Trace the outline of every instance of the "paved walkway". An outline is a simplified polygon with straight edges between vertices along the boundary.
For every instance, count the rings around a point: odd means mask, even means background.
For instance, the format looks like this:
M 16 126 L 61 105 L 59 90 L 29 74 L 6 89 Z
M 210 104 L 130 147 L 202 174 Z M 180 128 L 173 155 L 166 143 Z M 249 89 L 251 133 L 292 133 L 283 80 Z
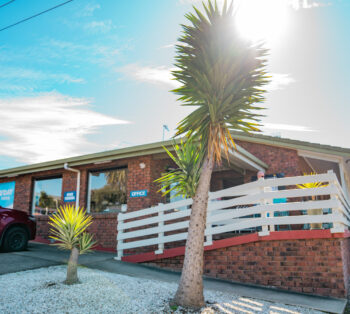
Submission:
M 204 278 L 204 288 L 247 297 L 282 303 L 292 305 L 296 305 L 332 313 L 343 313 L 346 303 L 346 299 L 324 298 L 326 297 L 313 296 L 254 286 L 208 278 Z M 23 252 L 9 253 L 0 253 L 0 275 L 8 273 L 44 267 L 59 265 L 67 262 L 69 254 L 68 252 L 58 250 L 55 247 L 36 243 L 30 243 L 28 250 Z M 115 253 L 95 252 L 94 253 L 80 256 L 79 263 L 84 266 L 91 268 L 129 276 L 168 282 L 178 282 L 181 273 L 163 270 L 153 267 L 123 262 L 114 260 Z

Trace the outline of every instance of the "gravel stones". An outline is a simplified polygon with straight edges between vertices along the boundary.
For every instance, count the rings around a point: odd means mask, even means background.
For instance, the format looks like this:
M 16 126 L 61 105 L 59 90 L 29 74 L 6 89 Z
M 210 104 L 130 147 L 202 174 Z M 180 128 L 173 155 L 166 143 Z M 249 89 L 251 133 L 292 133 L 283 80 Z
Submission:
M 45 268 L 9 274 L 0 276 L 0 314 L 19 313 L 30 313 L 61 314 L 72 313 L 76 314 L 83 313 L 116 313 L 129 314 L 140 313 L 144 314 L 159 313 L 188 313 L 182 308 L 173 309 L 169 308 L 168 301 L 175 293 L 177 284 L 144 279 L 104 272 L 80 267 L 78 271 L 80 283 L 75 285 L 68 286 L 63 283 L 66 273 L 66 266 L 55 266 L 53 267 Z M 205 290 L 205 298 L 209 305 L 200 312 L 204 314 L 215 313 L 282 313 L 286 314 L 307 313 L 322 313 L 313 310 L 236 296 L 210 290 Z

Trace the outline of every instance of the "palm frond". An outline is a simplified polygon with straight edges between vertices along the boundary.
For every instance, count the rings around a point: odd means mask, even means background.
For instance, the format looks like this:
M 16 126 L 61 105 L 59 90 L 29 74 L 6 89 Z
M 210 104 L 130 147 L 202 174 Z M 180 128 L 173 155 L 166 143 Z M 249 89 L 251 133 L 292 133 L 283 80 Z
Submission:
M 51 233 L 50 238 L 51 238 L 59 242 L 53 244 L 62 249 L 66 249 L 70 250 L 74 247 L 79 248 L 81 255 L 83 251 L 89 250 L 88 243 L 86 242 L 89 238 L 92 241 L 85 233 L 86 229 L 91 225 L 92 221 L 92 217 L 86 214 L 83 208 L 76 208 L 72 205 L 67 206 L 61 206 L 56 213 L 51 216 L 50 217 L 49 225 L 51 226 L 50 233 Z M 84 247 L 82 251 L 81 244 L 84 244 Z M 82 243 L 82 238 L 84 238 Z
M 83 254 L 91 252 L 92 248 L 96 245 L 96 241 L 93 240 L 93 235 L 84 232 L 79 238 L 79 242 L 80 254 Z
M 173 143 L 174 155 L 167 149 L 163 147 L 169 156 L 177 166 L 178 168 L 166 173 L 155 181 L 155 182 L 159 184 L 161 188 L 158 192 L 162 192 L 164 196 L 168 194 L 173 194 L 172 197 L 180 196 L 189 197 L 193 197 L 195 194 L 199 180 L 201 168 L 203 162 L 204 152 L 198 142 L 189 139 L 185 141 L 181 140 L 180 144 Z
M 186 117 L 179 123 L 176 135 L 192 136 L 201 142 L 208 155 L 213 154 L 217 162 L 221 161 L 222 149 L 227 154 L 229 149 L 235 149 L 234 141 L 230 135 L 230 130 L 240 130 L 246 132 L 259 132 L 259 122 L 262 115 L 257 112 L 263 109 L 259 104 L 264 101 L 265 86 L 269 81 L 269 77 L 266 72 L 266 56 L 268 51 L 260 44 L 254 44 L 244 39 L 239 35 L 235 22 L 235 14 L 232 0 L 229 5 L 225 2 L 221 12 L 216 3 L 209 1 L 204 7 L 204 14 L 194 7 L 195 13 L 185 15 L 191 25 L 182 25 L 183 32 L 176 47 L 177 53 L 175 66 L 178 68 L 172 72 L 174 76 L 182 85 L 173 91 L 184 106 L 194 106 L 195 110 Z

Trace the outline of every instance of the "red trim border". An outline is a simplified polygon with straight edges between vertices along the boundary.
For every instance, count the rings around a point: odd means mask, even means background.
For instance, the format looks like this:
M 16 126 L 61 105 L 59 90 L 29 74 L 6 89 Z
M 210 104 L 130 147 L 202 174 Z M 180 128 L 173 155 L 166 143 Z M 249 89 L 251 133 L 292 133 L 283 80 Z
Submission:
M 203 247 L 205 251 L 215 250 L 216 249 L 244 244 L 253 242 L 266 241 L 287 240 L 310 239 L 346 238 L 350 237 L 350 231 L 346 231 L 343 233 L 331 233 L 329 229 L 325 230 L 303 230 L 281 231 L 270 232 L 269 236 L 260 236 L 256 233 L 234 237 L 226 239 L 214 241 L 212 245 Z M 123 256 L 122 261 L 137 263 L 145 262 L 185 255 L 185 246 L 168 249 L 161 254 L 156 254 L 153 252 L 138 254 L 137 255 Z

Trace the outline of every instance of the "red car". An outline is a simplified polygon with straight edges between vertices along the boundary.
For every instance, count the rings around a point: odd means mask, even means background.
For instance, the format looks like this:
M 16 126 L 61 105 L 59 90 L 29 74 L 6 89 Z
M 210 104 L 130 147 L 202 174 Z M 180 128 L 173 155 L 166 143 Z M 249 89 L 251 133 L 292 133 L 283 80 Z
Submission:
M 33 240 L 35 238 L 36 230 L 36 222 L 34 217 L 22 211 L 17 210 L 13 209 L 4 208 L 0 206 L 0 246 L 3 250 L 8 251 L 20 251 L 26 249 L 29 240 Z

